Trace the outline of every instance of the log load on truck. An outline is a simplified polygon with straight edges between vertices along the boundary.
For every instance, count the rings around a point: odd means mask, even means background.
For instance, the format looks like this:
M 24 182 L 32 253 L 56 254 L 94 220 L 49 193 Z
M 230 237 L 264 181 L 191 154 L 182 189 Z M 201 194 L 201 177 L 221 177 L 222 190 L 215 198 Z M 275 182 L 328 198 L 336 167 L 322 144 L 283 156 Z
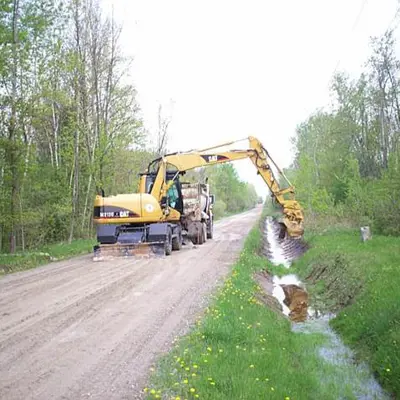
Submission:
M 283 217 L 281 223 L 283 235 L 296 239 L 303 236 L 303 210 L 294 198 L 294 188 L 259 141 L 253 137 L 248 137 L 249 148 L 245 150 L 216 151 L 216 149 L 236 143 L 235 141 L 204 149 L 168 154 L 152 161 L 145 172 L 140 175 L 138 193 L 116 195 L 106 197 L 103 193 L 96 196 L 94 204 L 94 222 L 96 226 L 98 243 L 94 248 L 94 260 L 100 260 L 107 256 L 170 255 L 172 251 L 181 249 L 184 236 L 196 244 L 202 244 L 208 239 L 212 239 L 214 223 L 212 209 L 214 198 L 207 183 L 194 183 L 181 182 L 181 178 L 188 170 L 249 158 L 253 163 L 257 171 L 269 188 L 276 203 L 281 206 Z M 275 166 L 278 172 L 289 185 L 285 188 L 281 188 L 271 168 L 271 163 Z

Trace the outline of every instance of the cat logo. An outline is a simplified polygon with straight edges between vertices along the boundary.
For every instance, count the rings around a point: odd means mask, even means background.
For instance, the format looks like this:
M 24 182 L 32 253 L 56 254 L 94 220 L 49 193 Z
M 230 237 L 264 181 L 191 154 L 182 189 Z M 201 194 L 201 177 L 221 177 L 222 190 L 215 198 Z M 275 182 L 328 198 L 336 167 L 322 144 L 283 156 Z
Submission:
M 225 156 L 217 155 L 201 155 L 202 158 L 208 163 L 216 162 L 225 160 L 229 159 Z

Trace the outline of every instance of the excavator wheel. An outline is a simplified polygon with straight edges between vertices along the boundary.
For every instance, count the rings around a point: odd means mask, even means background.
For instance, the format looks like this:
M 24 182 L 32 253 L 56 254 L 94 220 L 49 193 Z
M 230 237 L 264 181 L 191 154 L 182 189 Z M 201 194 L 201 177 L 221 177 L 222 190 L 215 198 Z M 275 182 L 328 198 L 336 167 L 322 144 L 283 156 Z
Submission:
M 183 241 L 181 229 L 179 229 L 177 233 L 177 236 L 172 239 L 172 250 L 175 251 L 179 251 L 182 247 L 182 243 Z
M 171 256 L 173 244 L 172 243 L 172 230 L 170 226 L 167 231 L 166 239 L 165 244 L 165 255 L 169 256 L 170 254 Z

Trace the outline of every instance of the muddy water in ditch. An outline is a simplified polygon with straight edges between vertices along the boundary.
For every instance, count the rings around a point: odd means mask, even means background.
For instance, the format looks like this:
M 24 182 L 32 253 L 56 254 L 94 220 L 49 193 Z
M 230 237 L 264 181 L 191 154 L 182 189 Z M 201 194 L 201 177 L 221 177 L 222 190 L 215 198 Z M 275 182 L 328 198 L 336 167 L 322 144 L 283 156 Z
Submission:
M 268 278 L 272 284 L 271 294 L 278 300 L 282 308 L 282 313 L 292 321 L 292 331 L 301 334 L 323 334 L 327 340 L 317 350 L 319 357 L 334 368 L 334 373 L 321 375 L 321 383 L 328 385 L 336 382 L 341 388 L 350 387 L 354 397 L 361 400 L 380 399 L 385 400 L 390 398 L 383 390 L 374 378 L 366 364 L 355 364 L 352 351 L 344 345 L 340 338 L 331 328 L 329 324 L 330 319 L 334 318 L 334 315 L 321 315 L 309 306 L 308 295 L 304 285 L 296 275 L 290 274 L 281 277 L 274 276 Z M 292 262 L 297 256 L 299 252 L 289 252 L 285 251 L 285 247 L 278 238 L 279 227 L 272 218 L 266 218 L 264 230 L 264 253 L 273 264 L 289 268 Z M 298 248 L 298 245 L 294 246 L 286 246 L 286 248 Z M 343 393 L 342 399 L 348 398 L 347 394 Z

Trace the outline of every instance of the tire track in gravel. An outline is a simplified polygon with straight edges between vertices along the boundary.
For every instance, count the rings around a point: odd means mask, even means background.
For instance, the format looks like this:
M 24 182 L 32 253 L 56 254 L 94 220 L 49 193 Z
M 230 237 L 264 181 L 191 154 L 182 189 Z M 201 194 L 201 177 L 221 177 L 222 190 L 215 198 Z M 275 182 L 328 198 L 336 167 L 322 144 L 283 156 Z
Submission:
M 109 262 L 92 263 L 89 256 L 78 257 L 69 261 L 58 262 L 36 270 L 26 271 L 0 279 L 0 398 L 9 400 L 26 399 L 104 399 L 108 400 L 141 398 L 141 388 L 145 383 L 149 368 L 158 356 L 169 349 L 174 338 L 186 332 L 206 303 L 209 295 L 226 274 L 240 251 L 245 237 L 260 215 L 262 209 L 258 208 L 249 212 L 223 220 L 215 224 L 215 238 L 193 249 L 186 247 L 163 259 L 128 260 L 122 259 Z

